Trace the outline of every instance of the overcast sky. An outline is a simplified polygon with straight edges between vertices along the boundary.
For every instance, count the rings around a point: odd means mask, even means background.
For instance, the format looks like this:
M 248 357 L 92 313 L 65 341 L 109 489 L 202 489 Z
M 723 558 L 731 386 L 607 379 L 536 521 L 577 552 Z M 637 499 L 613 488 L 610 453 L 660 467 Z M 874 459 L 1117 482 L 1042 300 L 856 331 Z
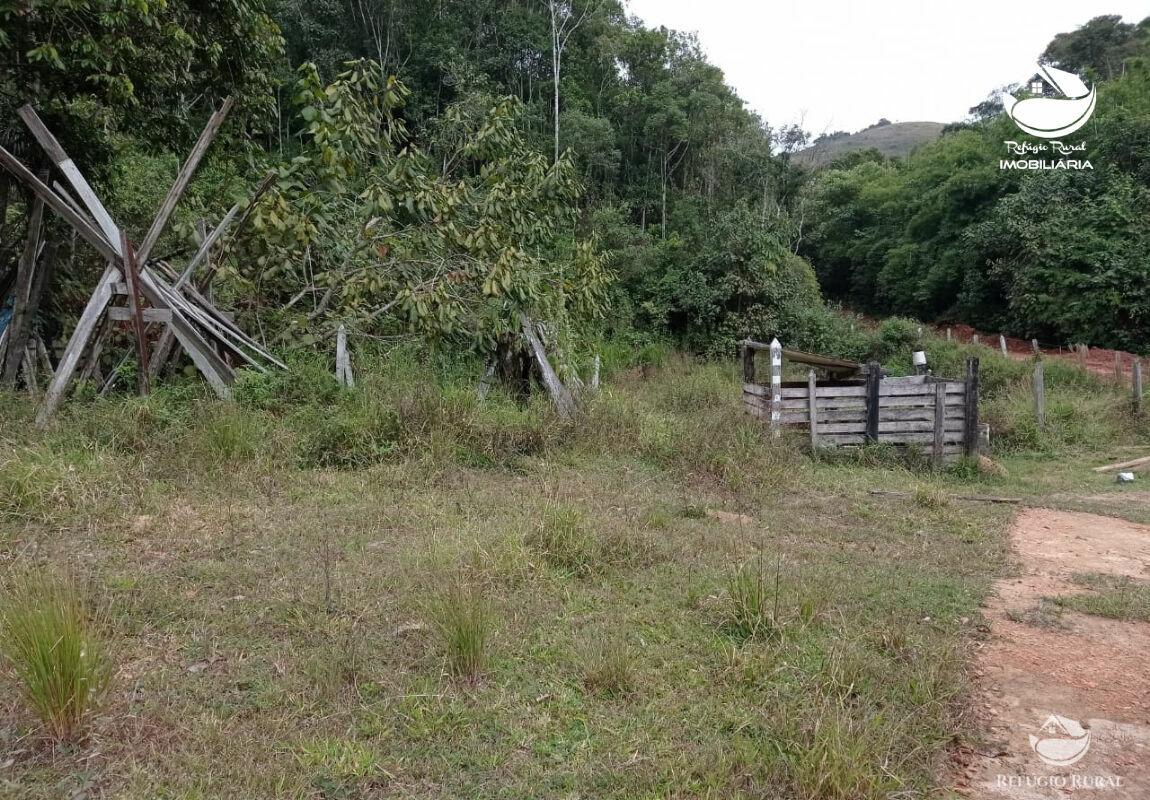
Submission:
M 731 87 L 773 126 L 801 120 L 814 135 L 837 130 L 855 131 L 885 117 L 893 121 L 953 121 L 965 117 L 968 109 L 1000 85 L 1026 79 L 1035 71 L 1035 61 L 1054 34 L 1076 28 L 1095 16 L 1118 13 L 1131 23 L 1150 15 L 1148 0 L 1044 0 L 1038 3 L 1015 0 L 961 0 L 955 3 L 932 0 L 802 0 L 783 4 L 760 0 L 629 0 L 629 11 L 649 25 L 696 32 L 710 61 L 722 68 Z

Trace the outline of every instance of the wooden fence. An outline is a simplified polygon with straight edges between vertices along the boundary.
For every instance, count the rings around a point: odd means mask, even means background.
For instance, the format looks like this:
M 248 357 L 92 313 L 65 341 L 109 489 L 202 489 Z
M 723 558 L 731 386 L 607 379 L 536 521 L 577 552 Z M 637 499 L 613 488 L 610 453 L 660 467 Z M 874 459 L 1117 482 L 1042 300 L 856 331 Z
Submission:
M 772 363 L 772 383 L 764 384 L 754 382 L 753 367 L 744 373 L 743 402 L 745 411 L 768 421 L 777 432 L 787 429 L 807 429 L 812 446 L 855 446 L 870 442 L 883 442 L 895 445 L 920 447 L 939 462 L 977 453 L 979 447 L 978 414 L 978 363 L 976 358 L 968 362 L 966 381 L 938 379 L 929 376 L 883 377 L 878 364 L 869 364 L 865 379 L 817 381 L 813 369 L 805 382 L 785 382 L 776 377 L 781 370 L 781 357 L 778 364 Z M 750 348 L 744 343 L 744 354 L 753 349 L 769 349 L 768 344 Z

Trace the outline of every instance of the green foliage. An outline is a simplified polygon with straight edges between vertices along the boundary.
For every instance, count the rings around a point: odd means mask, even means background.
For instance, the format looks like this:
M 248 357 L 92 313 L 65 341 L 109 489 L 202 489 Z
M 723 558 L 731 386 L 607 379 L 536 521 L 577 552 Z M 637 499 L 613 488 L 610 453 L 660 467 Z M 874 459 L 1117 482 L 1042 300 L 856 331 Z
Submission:
M 578 190 L 569 158 L 551 162 L 528 148 L 518 127 L 519 103 L 512 98 L 495 99 L 489 106 L 452 106 L 445 113 L 425 149 L 413 143 L 396 111 L 410 92 L 394 77 L 384 78 L 374 62 L 358 62 L 324 88 L 313 65 L 303 66 L 294 98 L 305 123 L 306 146 L 290 165 L 281 166 L 281 180 L 256 209 L 236 278 L 244 288 L 287 300 L 313 281 L 324 294 L 320 307 L 288 318 L 287 322 L 306 345 L 339 321 L 365 331 L 403 329 L 433 338 L 460 337 L 492 350 L 499 335 L 520 329 L 519 312 L 530 311 L 560 328 L 601 316 L 610 272 L 588 241 L 575 242 L 559 234 L 570 222 Z
M 99 701 L 105 691 L 110 674 L 110 665 L 103 645 L 72 583 L 43 574 L 15 576 L 0 598 L 0 651 L 18 680 L 24 702 L 39 717 L 49 735 L 61 741 L 72 741 L 81 734 L 86 715 Z

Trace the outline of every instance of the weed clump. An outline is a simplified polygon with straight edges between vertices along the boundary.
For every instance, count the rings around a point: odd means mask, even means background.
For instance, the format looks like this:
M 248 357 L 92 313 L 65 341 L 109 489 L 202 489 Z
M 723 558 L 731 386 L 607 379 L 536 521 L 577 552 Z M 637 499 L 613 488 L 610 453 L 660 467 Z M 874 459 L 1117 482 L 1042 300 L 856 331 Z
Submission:
M 594 692 L 607 696 L 617 696 L 626 694 L 633 689 L 635 681 L 634 657 L 630 649 L 622 642 L 616 639 L 609 638 L 597 640 L 585 646 L 581 660 L 582 681 L 585 687 Z
M 0 650 L 17 678 L 27 705 L 39 718 L 51 736 L 60 741 L 72 741 L 79 736 L 86 716 L 102 697 L 110 676 L 110 666 L 104 647 L 71 583 L 43 575 L 28 575 L 16 578 L 0 599 Z
M 430 615 L 445 643 L 447 659 L 451 673 L 474 683 L 481 676 L 488 662 L 488 646 L 493 630 L 493 612 L 487 599 L 474 587 L 466 587 L 454 582 L 442 592 L 429 608 Z

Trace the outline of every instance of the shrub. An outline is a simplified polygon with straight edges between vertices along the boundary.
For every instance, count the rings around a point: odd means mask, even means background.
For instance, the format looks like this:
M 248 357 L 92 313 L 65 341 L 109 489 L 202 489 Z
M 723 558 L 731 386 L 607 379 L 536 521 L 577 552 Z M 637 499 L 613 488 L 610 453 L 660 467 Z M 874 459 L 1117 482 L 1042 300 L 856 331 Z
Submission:
M 15 578 L 10 589 L 0 600 L 0 649 L 19 680 L 25 700 L 53 737 L 63 741 L 73 740 L 79 733 L 86 714 L 99 700 L 106 688 L 110 672 L 105 650 L 71 583 L 42 575 Z

